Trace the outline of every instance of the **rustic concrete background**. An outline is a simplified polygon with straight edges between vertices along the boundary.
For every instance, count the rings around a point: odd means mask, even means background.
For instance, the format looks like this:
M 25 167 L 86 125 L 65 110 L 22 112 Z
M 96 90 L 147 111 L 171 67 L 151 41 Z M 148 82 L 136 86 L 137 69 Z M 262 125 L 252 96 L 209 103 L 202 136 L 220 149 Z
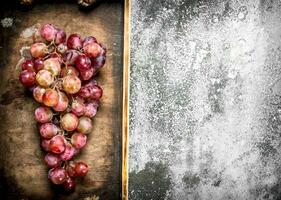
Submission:
M 188 199 L 231 200 L 281 199 L 281 89 L 281 0 L 149 0 L 133 0 L 132 5 L 131 72 L 130 121 L 129 200 L 163 199 L 184 200 Z

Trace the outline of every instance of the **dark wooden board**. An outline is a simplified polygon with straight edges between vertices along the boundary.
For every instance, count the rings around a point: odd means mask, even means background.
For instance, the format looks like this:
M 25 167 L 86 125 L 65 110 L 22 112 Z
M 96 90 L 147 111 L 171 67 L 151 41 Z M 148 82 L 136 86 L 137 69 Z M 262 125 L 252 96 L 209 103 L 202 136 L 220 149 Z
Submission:
M 92 9 L 85 12 L 78 9 L 76 3 L 64 3 L 38 4 L 29 10 L 24 10 L 15 5 L 1 7 L 1 19 L 6 17 L 13 18 L 13 26 L 5 28 L 1 26 L 0 45 L 0 120 L 0 170 L 1 174 L 0 191 L 0 199 L 91 199 L 95 195 L 102 199 L 119 199 L 121 192 L 121 145 L 122 111 L 122 78 L 123 68 L 122 64 L 123 38 L 123 3 L 118 1 L 113 3 L 103 3 Z M 78 181 L 76 191 L 70 195 L 66 195 L 52 186 L 47 178 L 47 168 L 43 162 L 43 154 L 39 143 L 40 139 L 33 113 L 38 105 L 29 94 L 25 92 L 18 80 L 19 73 L 16 69 L 17 60 L 21 58 L 19 51 L 22 46 L 30 44 L 30 40 L 22 37 L 21 33 L 27 28 L 37 24 L 52 23 L 59 27 L 64 28 L 67 33 L 79 32 L 82 36 L 93 35 L 108 47 L 107 59 L 106 64 L 97 77 L 98 81 L 104 89 L 104 93 L 98 113 L 94 119 L 94 130 L 89 136 L 88 144 L 76 159 L 87 161 L 91 169 L 86 177 Z

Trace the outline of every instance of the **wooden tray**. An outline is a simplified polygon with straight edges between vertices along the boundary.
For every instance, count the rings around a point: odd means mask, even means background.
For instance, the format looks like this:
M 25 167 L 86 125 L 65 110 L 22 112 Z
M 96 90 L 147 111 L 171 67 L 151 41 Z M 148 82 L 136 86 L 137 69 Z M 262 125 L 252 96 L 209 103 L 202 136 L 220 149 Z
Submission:
M 127 150 L 128 128 L 128 107 L 129 33 L 129 1 L 124 1 L 102 3 L 91 10 L 85 11 L 79 10 L 76 2 L 59 3 L 39 3 L 32 8 L 27 10 L 16 4 L 1 6 L 0 64 L 0 151 L 0 199 L 38 199 L 42 200 L 59 199 L 81 199 L 88 200 L 103 199 L 107 200 L 114 199 L 127 199 Z M 30 42 L 25 36 L 29 32 L 24 32 L 28 28 L 38 23 L 52 23 L 59 27 L 64 28 L 67 33 L 78 32 L 83 36 L 93 35 L 108 47 L 106 64 L 97 77 L 98 81 L 104 89 L 104 93 L 98 113 L 94 119 L 94 130 L 89 136 L 88 144 L 79 156 L 75 160 L 86 160 L 91 169 L 86 177 L 78 182 L 75 193 L 66 195 L 51 185 L 47 178 L 47 168 L 43 162 L 43 153 L 40 148 L 38 131 L 33 113 L 38 105 L 29 94 L 25 92 L 18 80 L 18 72 L 15 67 L 20 57 L 19 49 Z

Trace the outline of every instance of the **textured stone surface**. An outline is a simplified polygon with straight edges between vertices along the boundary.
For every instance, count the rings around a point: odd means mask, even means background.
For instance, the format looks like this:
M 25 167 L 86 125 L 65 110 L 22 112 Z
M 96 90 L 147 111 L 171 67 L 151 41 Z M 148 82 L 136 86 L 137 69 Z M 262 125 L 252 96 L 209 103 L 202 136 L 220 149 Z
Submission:
M 134 0 L 132 6 L 131 71 L 130 117 L 129 194 L 131 200 L 160 199 L 184 200 L 191 199 L 226 200 L 281 199 L 281 147 L 281 66 L 281 1 L 247 0 L 242 1 L 230 0 L 223 1 L 219 0 L 156 0 L 152 1 Z

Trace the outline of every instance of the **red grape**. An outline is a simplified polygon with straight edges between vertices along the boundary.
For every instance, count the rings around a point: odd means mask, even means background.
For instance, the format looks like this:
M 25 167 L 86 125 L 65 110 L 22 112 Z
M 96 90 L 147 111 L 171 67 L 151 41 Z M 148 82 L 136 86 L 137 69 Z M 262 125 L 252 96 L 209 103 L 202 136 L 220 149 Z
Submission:
M 53 116 L 52 110 L 50 108 L 43 106 L 39 107 L 35 110 L 35 117 L 36 121 L 41 122 L 39 123 L 43 123 L 50 122 L 52 120 Z
M 58 104 L 59 98 L 58 92 L 56 90 L 52 89 L 46 89 L 46 90 L 43 96 L 43 103 L 47 106 L 52 107 Z
M 53 137 L 50 141 L 49 145 L 50 151 L 54 152 L 52 153 L 61 154 L 63 151 L 64 153 L 65 147 L 65 141 L 64 137 L 60 135 L 57 135 Z
M 92 57 L 96 57 L 101 54 L 101 53 L 103 50 L 100 46 L 99 44 L 95 43 L 90 43 L 83 47 L 84 52 L 87 56 Z
M 69 102 L 68 98 L 65 93 L 59 91 L 58 94 L 58 103 L 54 106 L 53 107 L 54 110 L 57 111 L 62 112 L 60 111 L 65 111 L 67 109 Z
M 89 44 L 94 43 L 98 42 L 97 41 L 96 38 L 92 36 L 87 36 L 89 37 L 84 38 L 83 43 L 83 47 L 84 47 Z
M 78 91 L 78 96 L 79 96 L 84 99 L 89 98 L 94 95 L 97 96 L 97 97 L 102 95 L 102 91 L 100 87 L 98 86 L 97 86 L 96 82 L 92 81 L 86 84 L 87 85 L 82 86 L 79 92 Z M 98 97 L 97 101 L 99 99 Z
M 95 58 L 92 58 L 91 61 L 91 66 L 94 68 L 99 69 L 104 66 L 105 62 L 105 58 L 106 59 L 104 55 L 100 55 Z
M 69 177 L 68 176 L 63 184 L 64 190 L 64 191 L 69 192 L 73 192 L 75 189 L 76 184 L 75 180 Z
M 72 34 L 68 37 L 67 42 L 67 47 L 70 49 L 80 49 L 82 46 L 81 38 L 80 35 L 76 34 Z
M 102 97 L 103 91 L 101 87 L 97 85 L 96 85 L 92 87 L 91 98 L 91 99 L 98 100 Z
M 49 87 L 54 81 L 54 77 L 51 72 L 50 72 L 46 70 L 40 70 L 36 75 L 36 80 L 38 84 L 44 87 Z
M 45 156 L 44 160 L 48 167 L 53 168 L 59 167 L 61 164 L 61 158 L 56 154 L 51 153 L 47 153 Z
M 91 103 L 87 103 L 85 106 L 85 110 L 84 114 L 86 117 L 90 117 L 91 118 L 95 116 L 97 111 L 97 105 L 95 103 L 89 102 Z
M 75 62 L 76 66 L 80 72 L 83 71 L 87 70 L 91 68 L 91 62 L 90 58 L 85 55 L 79 55 L 76 60 Z
M 36 101 L 42 103 L 43 101 L 43 96 L 46 90 L 46 89 L 40 86 L 38 86 L 34 88 L 33 92 L 33 96 Z
M 87 117 L 83 116 L 79 118 L 78 126 L 77 127 L 77 131 L 78 131 L 82 133 L 86 134 L 90 133 L 93 127 L 91 119 Z
M 71 143 L 75 148 L 80 149 L 86 145 L 87 140 L 87 136 L 85 134 L 79 133 L 74 133 L 71 137 Z
M 47 152 L 50 151 L 49 146 L 50 140 L 44 139 L 41 141 L 41 146 L 43 149 L 43 150 Z
M 60 158 L 65 161 L 71 160 L 75 154 L 75 149 L 71 144 L 67 144 L 65 148 L 65 150 L 61 155 L 60 153 Z
M 64 115 L 61 119 L 61 125 L 64 130 L 68 131 L 72 131 L 76 129 L 78 125 L 78 119 L 75 115 L 71 113 L 68 113 Z
M 70 94 L 74 94 L 78 92 L 79 91 L 81 87 L 81 83 L 80 79 L 76 76 L 72 75 L 68 75 L 63 78 L 63 87 L 64 91 L 65 91 Z
M 46 44 L 42 43 L 35 43 L 31 46 L 30 51 L 31 55 L 35 58 L 44 57 L 48 52 L 48 46 L 47 48 Z
M 20 82 L 21 82 L 23 86 L 28 87 L 30 87 L 34 85 L 35 83 L 35 74 L 36 76 L 35 72 L 26 70 L 25 70 L 21 72 L 19 76 Z
M 60 74 L 61 70 L 61 65 L 58 59 L 59 58 L 50 58 L 44 61 L 44 69 L 50 71 L 54 77 L 55 76 L 56 76 Z
M 53 168 L 51 169 L 50 169 L 48 173 L 48 177 L 52 182 L 52 183 L 57 185 L 61 184 L 65 182 L 67 177 L 67 174 L 65 170 L 61 168 Z
M 66 40 L 66 35 L 65 31 L 61 29 L 57 29 L 57 32 L 55 38 L 55 43 L 58 44 L 64 43 Z
M 71 50 L 67 50 L 63 55 L 63 60 L 66 64 L 71 65 L 72 65 L 76 62 L 75 61 L 79 55 L 79 52 L 77 50 L 69 49 Z
M 74 67 L 72 66 L 69 66 L 62 68 L 60 76 L 63 77 L 68 76 L 66 75 L 71 75 L 78 76 L 79 74 L 78 70 Z
M 77 99 L 73 101 L 71 105 L 71 112 L 77 116 L 82 116 L 84 114 L 85 110 L 84 111 L 85 107 L 85 106 L 83 102 L 82 101 L 82 100 Z
M 51 123 L 45 123 L 41 125 L 40 128 L 40 133 L 43 138 L 48 139 L 52 138 L 53 137 L 58 134 L 59 129 L 55 124 Z
M 42 58 L 37 58 L 39 59 L 34 60 L 34 68 L 36 72 L 41 71 L 39 70 L 43 69 L 44 65 L 44 62 Z
M 78 96 L 84 99 L 89 98 L 91 94 L 90 95 L 90 91 L 88 87 L 84 86 L 82 86 L 78 93 Z
M 40 30 L 40 33 L 43 38 L 47 41 L 51 42 L 52 41 L 56 38 L 57 30 L 55 26 L 51 24 L 46 24 L 42 26 Z
M 22 70 L 34 71 L 34 64 L 32 60 L 25 60 L 22 64 Z
M 80 177 L 82 177 L 86 175 L 89 169 L 88 165 L 86 163 L 82 162 L 79 162 L 75 163 L 74 172 L 75 170 L 75 176 Z
M 90 80 L 97 71 L 96 69 L 91 67 L 90 69 L 82 71 L 80 71 L 80 75 L 81 79 L 85 81 L 86 80 Z

